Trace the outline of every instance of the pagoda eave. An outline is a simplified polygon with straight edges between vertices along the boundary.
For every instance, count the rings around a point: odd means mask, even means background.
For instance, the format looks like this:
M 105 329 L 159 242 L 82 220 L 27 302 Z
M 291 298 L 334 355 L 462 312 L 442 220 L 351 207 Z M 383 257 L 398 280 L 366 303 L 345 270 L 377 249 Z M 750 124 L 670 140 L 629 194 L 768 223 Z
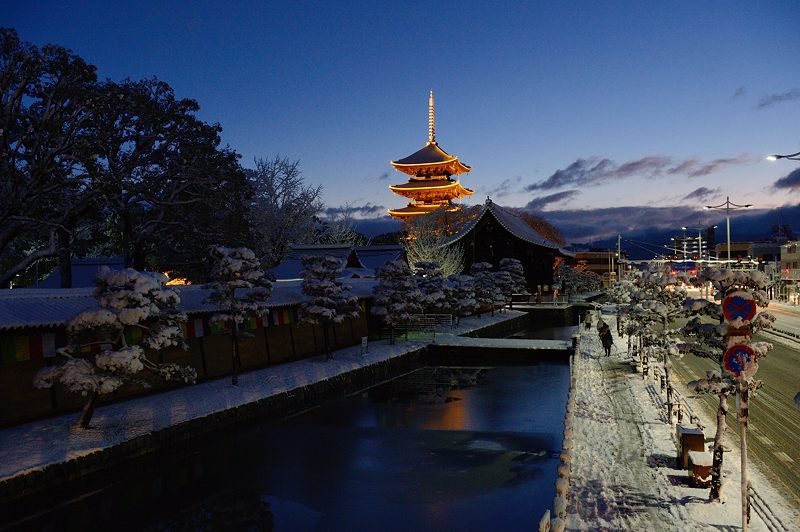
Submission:
M 390 161 L 391 165 L 397 170 L 413 177 L 426 176 L 436 176 L 457 175 L 467 173 L 471 171 L 471 167 L 463 164 L 456 158 L 448 161 L 433 163 L 403 164 L 394 161 Z

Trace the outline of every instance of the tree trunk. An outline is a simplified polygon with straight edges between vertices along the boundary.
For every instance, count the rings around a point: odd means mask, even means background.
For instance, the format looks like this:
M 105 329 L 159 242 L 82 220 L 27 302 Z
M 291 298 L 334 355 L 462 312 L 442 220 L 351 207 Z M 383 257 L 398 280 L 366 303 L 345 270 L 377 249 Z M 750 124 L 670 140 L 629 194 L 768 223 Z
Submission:
M 58 262 L 60 278 L 60 288 L 72 288 L 71 249 L 71 231 L 65 228 L 56 229 L 58 252 Z
M 133 268 L 139 271 L 145 271 L 146 267 L 146 258 L 147 254 L 145 250 L 145 245 L 138 241 L 134 244 L 133 253 Z
M 238 385 L 238 373 L 240 366 L 239 346 L 238 327 L 238 323 L 234 321 L 234 326 L 232 334 L 232 385 Z
M 328 324 L 323 324 L 322 329 L 323 327 L 323 333 L 324 345 L 326 356 L 326 360 L 330 360 L 333 359 L 330 348 L 329 337 L 329 329 Z
M 79 422 L 79 426 L 83 429 L 87 429 L 90 428 L 90 422 L 92 418 L 96 405 L 97 399 L 99 394 L 96 391 L 91 393 L 88 400 L 84 406 L 82 412 Z
M 726 416 L 728 411 L 727 394 L 719 394 L 719 405 L 717 413 L 717 423 L 714 443 L 713 460 L 711 472 L 711 484 L 710 499 L 713 501 L 719 501 L 721 497 L 723 480 L 722 472 L 723 462 L 723 443 L 727 430 Z

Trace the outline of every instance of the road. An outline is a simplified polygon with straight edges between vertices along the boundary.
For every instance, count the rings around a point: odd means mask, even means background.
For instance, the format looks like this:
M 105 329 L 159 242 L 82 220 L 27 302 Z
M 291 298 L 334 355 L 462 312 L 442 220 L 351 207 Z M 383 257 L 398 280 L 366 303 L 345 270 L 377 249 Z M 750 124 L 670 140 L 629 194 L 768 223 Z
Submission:
M 793 406 L 793 397 L 800 389 L 800 342 L 761 332 L 752 340 L 773 342 L 774 348 L 767 357 L 760 361 L 757 378 L 763 380 L 764 386 L 750 402 L 750 419 L 748 433 L 748 456 L 771 483 L 786 493 L 787 501 L 800 507 L 800 411 Z M 673 358 L 673 364 L 677 378 L 684 382 L 702 377 L 708 369 L 718 369 L 720 365 L 708 359 L 687 355 L 681 359 Z M 775 327 L 800 334 L 800 314 L 776 305 L 769 308 L 777 318 Z M 734 399 L 731 398 L 728 418 L 729 444 L 738 447 L 739 438 Z M 714 419 L 719 401 L 713 396 L 703 394 L 697 396 L 706 412 Z M 710 432 L 713 437 L 714 427 L 707 427 Z

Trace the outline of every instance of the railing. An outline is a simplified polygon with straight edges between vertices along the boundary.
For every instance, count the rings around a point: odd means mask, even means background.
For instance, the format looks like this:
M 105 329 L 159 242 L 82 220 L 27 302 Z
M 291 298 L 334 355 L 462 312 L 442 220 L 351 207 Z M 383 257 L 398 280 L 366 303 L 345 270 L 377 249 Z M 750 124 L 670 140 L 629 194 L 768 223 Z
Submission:
M 410 321 L 396 327 L 383 329 L 381 336 L 384 338 L 389 338 L 393 339 L 402 336 L 406 339 L 418 340 L 435 339 L 437 327 L 445 326 L 450 327 L 455 326 L 452 314 L 418 314 L 413 316 Z
M 767 503 L 753 487 L 752 484 L 749 484 L 749 507 L 752 508 L 765 524 L 767 529 L 771 532 L 783 532 L 789 530 L 773 512 Z M 748 522 L 750 518 L 748 511 Z

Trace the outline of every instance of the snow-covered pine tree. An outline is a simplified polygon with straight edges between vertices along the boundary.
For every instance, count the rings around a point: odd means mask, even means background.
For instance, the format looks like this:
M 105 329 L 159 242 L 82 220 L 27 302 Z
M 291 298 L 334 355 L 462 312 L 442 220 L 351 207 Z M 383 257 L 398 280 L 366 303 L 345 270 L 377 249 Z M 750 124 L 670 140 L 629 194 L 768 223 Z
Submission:
M 329 337 L 331 325 L 342 322 L 345 318 L 356 318 L 360 312 L 357 298 L 349 294 L 351 287 L 336 278 L 341 274 L 343 267 L 341 260 L 335 257 L 320 255 L 308 255 L 301 257 L 303 281 L 302 290 L 307 297 L 300 305 L 300 317 L 303 322 L 321 325 L 323 333 L 324 343 L 327 361 L 332 359 Z
M 511 274 L 507 271 L 500 270 L 502 271 L 491 272 L 495 285 L 495 300 L 492 308 L 498 308 L 502 309 L 508 304 L 510 304 L 514 290 L 514 282 Z
M 423 261 L 415 263 L 414 279 L 422 297 L 420 301 L 426 313 L 432 313 L 441 312 L 444 308 L 446 297 L 444 286 L 444 276 L 439 263 L 434 261 Z
M 500 299 L 494 277 L 491 271 L 492 265 L 487 262 L 472 263 L 470 273 L 474 281 L 476 307 L 475 309 L 479 314 L 489 308 L 493 315 L 495 303 Z
M 241 365 L 239 346 L 239 339 L 250 334 L 240 330 L 240 325 L 249 317 L 261 317 L 268 314 L 266 303 L 271 294 L 271 283 L 266 277 L 254 252 L 247 248 L 232 248 L 216 245 L 210 247 L 209 254 L 211 265 L 209 273 L 209 282 L 205 287 L 212 290 L 206 301 L 219 309 L 210 318 L 211 322 L 231 322 L 232 358 L 232 372 L 231 381 L 233 385 L 238 384 L 238 375 Z
M 456 322 L 459 322 L 461 316 L 467 316 L 471 314 L 475 311 L 476 305 L 474 280 L 471 276 L 462 274 L 451 275 L 446 278 L 445 289 L 448 296 L 447 302 L 447 306 L 456 317 Z
M 421 299 L 422 295 L 418 289 L 407 263 L 402 260 L 394 260 L 386 263 L 378 269 L 376 277 L 378 282 L 374 289 L 372 314 L 380 317 L 386 326 L 390 328 L 390 341 L 394 342 L 394 329 L 411 321 L 413 315 L 422 311 Z
M 88 397 L 79 422 L 80 427 L 88 428 L 99 396 L 113 392 L 125 383 L 148 384 L 135 376 L 145 370 L 166 380 L 193 383 L 197 377 L 194 369 L 173 364 L 158 364 L 150 361 L 146 355 L 172 347 L 186 348 L 180 324 L 187 316 L 177 310 L 179 294 L 165 286 L 166 277 L 158 273 L 145 273 L 130 269 L 116 271 L 104 266 L 98 271 L 95 295 L 100 308 L 81 312 L 72 318 L 68 324 L 69 344 L 57 353 L 66 359 L 62 364 L 42 368 L 33 379 L 36 388 L 49 388 L 59 382 L 70 391 Z M 79 352 L 92 345 L 99 345 L 103 351 L 93 357 L 85 357 Z M 137 329 L 144 335 L 129 334 L 142 339 L 135 342 L 127 340 L 125 332 L 132 332 Z
M 508 272 L 512 280 L 512 294 L 525 295 L 529 295 L 530 293 L 527 288 L 527 283 L 524 272 L 524 268 L 520 260 L 512 258 L 504 258 L 500 260 L 499 271 L 503 271 Z
M 714 303 L 705 299 L 685 299 L 685 310 L 694 317 L 681 330 L 690 341 L 684 348 L 696 355 L 711 359 L 720 365 L 720 370 L 708 371 L 707 378 L 688 383 L 690 389 L 716 395 L 719 400 L 714 444 L 710 498 L 715 501 L 722 499 L 723 475 L 723 444 L 727 429 L 726 417 L 728 410 L 727 398 L 737 391 L 737 380 L 724 370 L 722 357 L 727 348 L 729 324 L 724 321 L 721 301 L 734 291 L 753 299 L 758 307 L 768 307 L 769 300 L 765 290 L 765 277 L 762 271 L 737 272 L 727 269 L 706 268 L 690 281 L 698 287 L 710 282 L 714 290 L 714 299 L 721 303 Z M 738 323 L 742 327 L 749 326 L 752 334 L 762 329 L 771 327 L 776 318 L 767 311 L 757 313 L 752 321 Z M 755 354 L 754 368 L 757 369 L 757 360 L 772 350 L 772 344 L 764 342 L 749 343 Z M 748 391 L 755 391 L 763 383 L 750 377 L 744 377 Z

